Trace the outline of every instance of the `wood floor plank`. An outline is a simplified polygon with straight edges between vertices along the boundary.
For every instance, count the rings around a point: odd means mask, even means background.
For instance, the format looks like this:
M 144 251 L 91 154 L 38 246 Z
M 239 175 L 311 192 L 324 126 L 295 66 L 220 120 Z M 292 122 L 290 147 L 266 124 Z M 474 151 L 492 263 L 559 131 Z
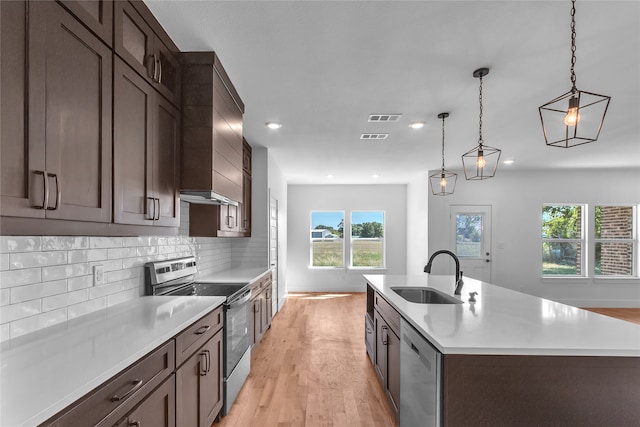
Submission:
M 364 317 L 366 302 L 366 293 L 347 293 L 341 294 L 310 293 L 306 294 L 290 294 L 284 307 L 273 319 L 272 326 L 252 355 L 251 372 L 229 413 L 214 427 L 239 427 L 262 426 L 266 427 L 331 426 L 374 426 L 389 427 L 398 425 L 372 365 L 366 353 L 364 341 Z

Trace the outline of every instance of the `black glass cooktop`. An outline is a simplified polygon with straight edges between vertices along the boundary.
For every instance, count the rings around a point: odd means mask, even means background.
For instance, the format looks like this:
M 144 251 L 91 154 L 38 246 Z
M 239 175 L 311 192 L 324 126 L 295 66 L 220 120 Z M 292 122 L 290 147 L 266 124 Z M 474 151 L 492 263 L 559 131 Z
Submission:
M 194 283 L 165 294 L 179 296 L 185 295 L 206 296 L 223 296 L 230 298 L 244 289 L 242 288 L 248 288 L 248 284 L 232 284 L 210 283 Z

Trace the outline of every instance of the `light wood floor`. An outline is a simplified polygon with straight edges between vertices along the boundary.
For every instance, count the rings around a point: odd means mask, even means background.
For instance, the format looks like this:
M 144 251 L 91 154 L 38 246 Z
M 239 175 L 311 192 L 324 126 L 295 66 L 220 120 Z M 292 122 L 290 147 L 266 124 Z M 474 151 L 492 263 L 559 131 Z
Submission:
M 314 293 L 310 294 L 290 294 L 283 308 L 275 317 L 271 328 L 265 335 L 252 357 L 251 372 L 229 414 L 213 427 L 326 426 L 397 426 L 390 406 L 378 380 L 376 373 L 367 356 L 364 343 L 364 314 L 366 310 L 366 293 L 325 294 Z
M 584 309 L 605 315 L 636 323 L 640 324 L 640 308 L 584 308 Z

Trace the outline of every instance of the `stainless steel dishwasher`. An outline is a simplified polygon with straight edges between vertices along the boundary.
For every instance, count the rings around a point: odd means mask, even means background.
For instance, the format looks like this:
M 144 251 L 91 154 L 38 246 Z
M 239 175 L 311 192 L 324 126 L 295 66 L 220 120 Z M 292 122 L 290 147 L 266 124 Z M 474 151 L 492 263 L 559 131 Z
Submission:
M 402 317 L 401 322 L 401 353 L 400 376 L 401 382 L 400 405 L 400 427 L 412 427 L 419 426 L 423 427 L 440 426 L 441 422 L 442 403 L 441 378 L 442 354 L 434 347 L 414 328 Z

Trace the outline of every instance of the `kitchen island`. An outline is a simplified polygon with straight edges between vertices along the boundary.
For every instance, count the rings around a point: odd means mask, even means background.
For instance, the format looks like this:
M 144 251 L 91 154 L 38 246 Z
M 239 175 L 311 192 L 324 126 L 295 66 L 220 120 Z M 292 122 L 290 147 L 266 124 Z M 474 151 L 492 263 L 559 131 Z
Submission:
M 454 276 L 425 275 L 416 276 L 392 275 L 364 275 L 368 285 L 368 311 L 374 311 L 370 298 L 380 298 L 434 347 L 442 356 L 441 391 L 442 426 L 484 425 L 595 425 L 636 425 L 640 415 L 640 326 L 537 297 L 467 278 L 457 304 L 420 304 L 407 301 L 392 289 L 398 287 L 428 287 L 453 296 Z M 471 292 L 476 292 L 475 302 L 469 302 Z

